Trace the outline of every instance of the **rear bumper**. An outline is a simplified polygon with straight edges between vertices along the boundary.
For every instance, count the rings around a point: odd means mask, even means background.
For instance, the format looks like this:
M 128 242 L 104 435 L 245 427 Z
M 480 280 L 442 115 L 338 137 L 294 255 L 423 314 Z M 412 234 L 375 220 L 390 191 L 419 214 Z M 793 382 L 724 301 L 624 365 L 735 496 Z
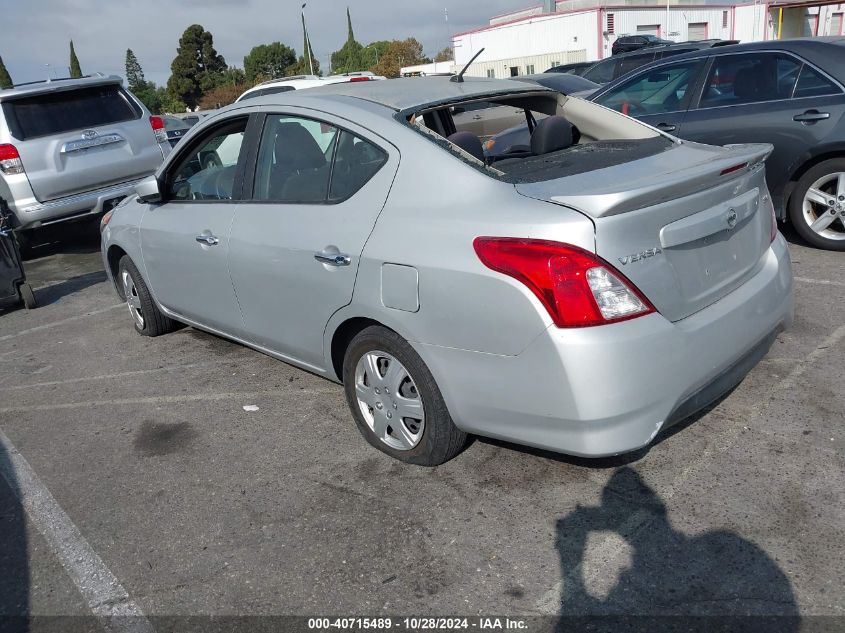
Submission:
M 42 203 L 36 200 L 30 193 L 29 197 L 17 200 L 10 204 L 19 228 L 33 228 L 58 222 L 99 213 L 108 210 L 108 205 L 114 203 L 118 200 L 134 193 L 136 184 L 144 179 L 136 179 L 114 185 Z
M 469 432 L 574 455 L 597 457 L 629 452 L 647 445 L 660 430 L 696 412 L 734 387 L 767 352 L 777 333 L 791 325 L 793 312 L 791 263 L 784 239 L 779 235 L 766 254 L 764 265 L 755 277 L 716 303 L 674 324 L 658 314 L 602 327 L 578 329 L 549 328 L 518 356 L 500 356 L 425 345 L 416 346 L 436 378 L 456 425 Z

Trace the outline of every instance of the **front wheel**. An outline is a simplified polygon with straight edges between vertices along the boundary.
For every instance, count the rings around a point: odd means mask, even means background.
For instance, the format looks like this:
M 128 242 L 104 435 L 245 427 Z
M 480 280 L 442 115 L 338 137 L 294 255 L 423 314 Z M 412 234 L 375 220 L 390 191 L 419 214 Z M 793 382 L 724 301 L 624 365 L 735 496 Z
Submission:
M 454 425 L 432 374 L 414 349 L 399 334 L 380 326 L 373 326 L 365 329 L 352 340 L 344 357 L 343 378 L 347 401 L 360 432 L 372 446 L 403 462 L 425 466 L 435 466 L 450 460 L 459 453 L 466 444 L 467 436 Z
M 35 309 L 37 306 L 37 302 L 31 285 L 27 283 L 22 283 L 19 287 L 19 292 L 24 305 L 27 310 Z
M 121 289 L 136 330 L 141 335 L 153 337 L 173 331 L 176 327 L 176 323 L 161 312 L 155 303 L 140 273 L 127 254 L 119 260 L 118 272 Z
M 825 161 L 808 170 L 798 182 L 789 202 L 789 213 L 792 224 L 801 237 L 814 246 L 824 249 L 838 251 L 845 251 L 845 159 L 838 158 Z

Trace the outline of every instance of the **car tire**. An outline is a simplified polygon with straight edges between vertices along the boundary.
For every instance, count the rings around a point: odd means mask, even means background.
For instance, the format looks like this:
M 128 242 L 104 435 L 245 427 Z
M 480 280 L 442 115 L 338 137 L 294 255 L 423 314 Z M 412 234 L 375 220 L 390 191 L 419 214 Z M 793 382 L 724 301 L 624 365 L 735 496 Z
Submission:
M 835 251 L 845 251 L 845 215 L 841 215 L 845 209 L 845 199 L 840 200 L 836 193 L 837 175 L 845 179 L 845 158 L 834 158 L 822 162 L 808 170 L 798 181 L 789 201 L 789 218 L 797 233 L 810 244 L 818 248 Z M 833 200 L 834 206 L 810 203 L 807 198 L 809 190 L 817 188 L 831 196 L 828 201 Z M 828 227 L 819 232 L 811 228 L 811 224 L 825 213 L 830 213 L 831 207 L 835 213 L 831 215 L 834 219 Z
M 19 285 L 19 291 L 22 302 L 27 310 L 35 309 L 38 305 L 31 285 L 27 283 L 23 283 Z
M 361 434 L 374 447 L 402 462 L 423 466 L 434 466 L 445 463 L 461 452 L 467 441 L 467 434 L 455 427 L 434 377 L 426 365 L 409 343 L 396 333 L 382 326 L 372 326 L 365 329 L 352 339 L 345 353 L 343 365 L 343 381 L 348 404 Z M 403 410 L 419 417 L 399 417 Z
M 153 337 L 168 333 L 176 329 L 177 325 L 175 321 L 162 313 L 153 299 L 146 284 L 137 268 L 128 255 L 124 255 L 119 261 L 118 270 L 118 282 L 121 286 L 121 291 L 129 309 L 136 330 L 140 335 Z

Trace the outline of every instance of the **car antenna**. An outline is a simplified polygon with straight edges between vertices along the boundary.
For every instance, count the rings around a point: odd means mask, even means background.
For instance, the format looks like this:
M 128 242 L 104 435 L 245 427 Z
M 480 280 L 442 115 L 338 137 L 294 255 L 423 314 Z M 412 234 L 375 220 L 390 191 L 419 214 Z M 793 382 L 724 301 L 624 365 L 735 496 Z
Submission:
M 481 48 L 470 60 L 463 68 L 458 75 L 456 75 L 450 78 L 450 81 L 460 83 L 464 82 L 463 76 L 469 67 L 475 60 L 478 57 L 484 52 L 485 48 Z

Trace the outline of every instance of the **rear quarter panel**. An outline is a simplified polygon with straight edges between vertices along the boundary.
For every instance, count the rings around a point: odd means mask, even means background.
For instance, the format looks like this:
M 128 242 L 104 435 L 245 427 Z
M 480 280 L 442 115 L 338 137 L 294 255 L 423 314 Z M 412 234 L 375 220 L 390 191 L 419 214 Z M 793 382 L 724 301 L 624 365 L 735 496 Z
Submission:
M 551 324 L 551 318 L 533 294 L 520 282 L 485 267 L 474 253 L 473 240 L 479 236 L 506 236 L 556 240 L 595 250 L 593 223 L 580 213 L 552 204 L 526 198 L 518 194 L 513 186 L 490 177 L 411 129 L 403 141 L 401 162 L 386 205 L 363 251 L 352 302 L 333 316 L 327 328 L 327 354 L 334 330 L 349 317 L 366 317 L 379 321 L 412 342 L 504 355 L 517 355 Z M 382 298 L 381 266 L 386 263 L 410 266 L 418 272 L 419 310 L 412 312 L 385 307 Z

